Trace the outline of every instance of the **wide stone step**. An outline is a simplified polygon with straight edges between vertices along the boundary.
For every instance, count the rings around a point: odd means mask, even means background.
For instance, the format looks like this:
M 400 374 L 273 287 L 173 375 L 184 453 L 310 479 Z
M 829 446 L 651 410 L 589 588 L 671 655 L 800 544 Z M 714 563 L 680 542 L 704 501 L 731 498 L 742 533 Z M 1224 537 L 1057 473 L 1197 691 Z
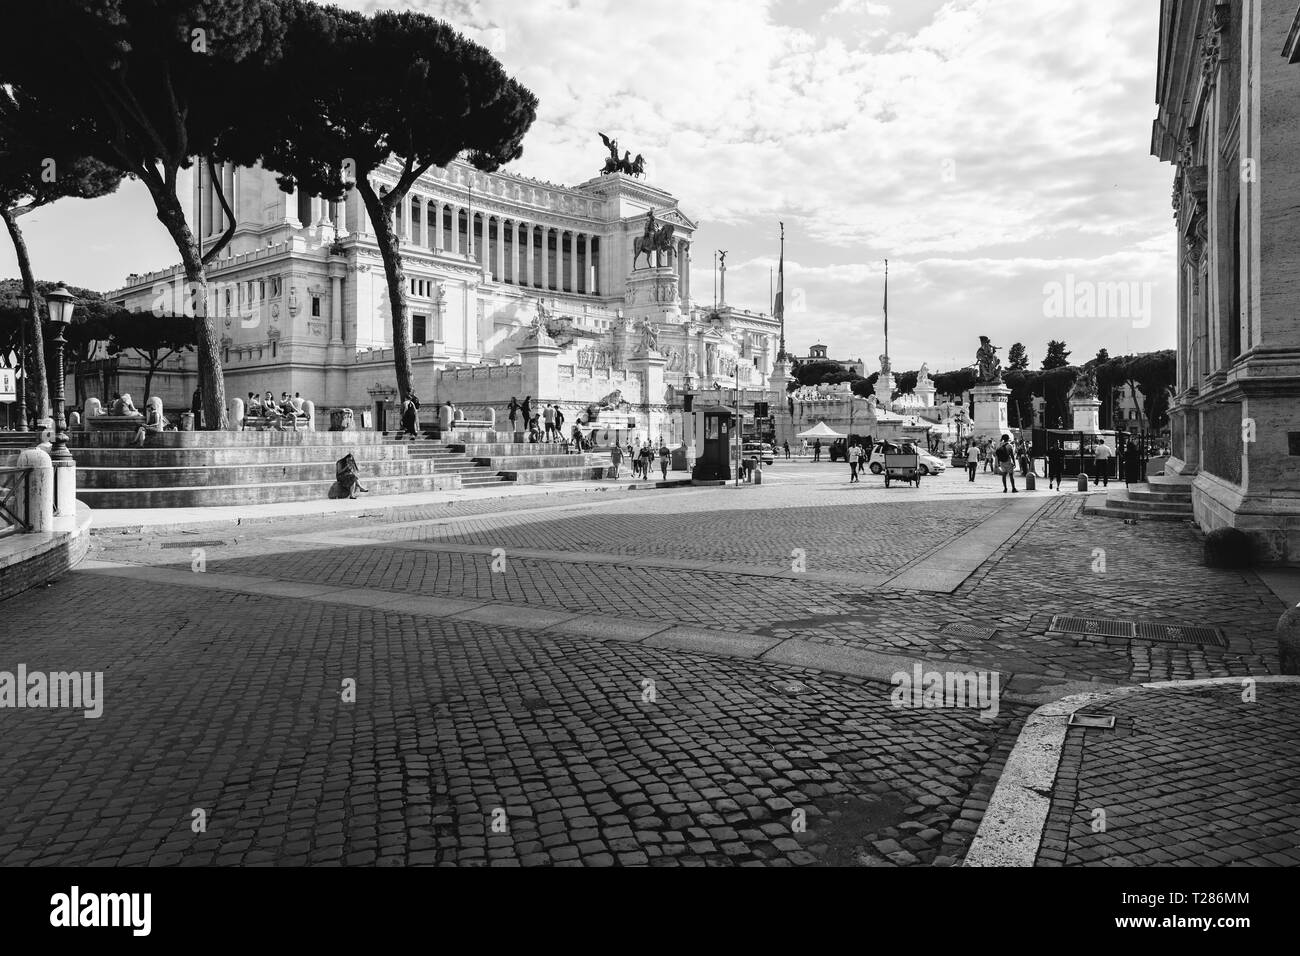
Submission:
M 39 444 L 39 434 L 34 432 L 14 432 L 6 431 L 0 433 L 0 448 L 9 449 L 25 449 Z
M 78 488 L 116 489 L 247 485 L 318 480 L 333 480 L 336 473 L 336 461 L 318 461 L 235 466 L 115 468 L 85 467 L 78 464 Z M 431 474 L 452 475 L 467 470 L 450 462 L 398 460 L 357 461 L 361 478 L 374 477 L 418 476 Z
M 326 480 L 244 485 L 158 488 L 108 489 L 78 488 L 78 499 L 93 509 L 164 508 L 259 504 L 306 500 L 326 500 L 333 478 Z M 367 488 L 369 495 L 405 494 L 423 491 L 453 490 L 462 487 L 460 476 L 456 475 L 427 475 L 363 478 L 360 483 Z
M 1194 480 L 1193 476 L 1171 475 L 1150 475 L 1146 482 L 1154 488 L 1167 489 L 1187 489 L 1189 493 Z
M 359 461 L 410 461 L 407 448 L 380 445 L 341 446 L 298 445 L 236 448 L 83 448 L 72 451 L 78 466 L 124 468 L 149 467 L 186 467 L 287 464 L 309 462 L 335 461 L 350 453 Z
M 274 446 L 319 445 L 324 446 L 382 446 L 385 442 L 381 433 L 366 431 L 335 432 L 301 429 L 297 431 L 171 431 L 151 434 L 148 439 L 150 446 L 158 448 L 248 448 Z M 130 447 L 137 433 L 135 429 L 109 431 L 77 430 L 69 433 L 69 447 L 73 449 L 88 448 Z
M 533 455 L 474 457 L 474 462 L 496 471 L 515 471 L 541 469 L 567 468 L 585 465 L 593 465 L 599 463 L 582 454 L 570 455 L 559 454 L 557 455 Z
M 1147 520 L 1183 520 L 1194 516 L 1190 502 L 1175 501 L 1133 500 L 1124 488 L 1110 490 L 1104 497 L 1098 494 L 1090 496 L 1085 504 L 1085 514 L 1130 518 L 1141 518 Z
M 564 455 L 564 447 L 561 443 L 480 443 L 450 444 L 446 447 L 453 451 L 463 452 L 472 458 L 481 458 L 540 455 Z
M 507 480 L 521 484 L 531 484 L 551 482 L 601 480 L 612 475 L 612 466 L 584 465 L 575 467 L 514 470 L 504 470 L 499 473 Z
M 461 483 L 462 487 L 470 487 L 508 482 L 514 480 L 503 474 L 491 472 L 485 473 L 465 473 L 461 475 Z
M 1127 487 L 1128 497 L 1131 501 L 1172 502 L 1184 502 L 1190 505 L 1191 499 L 1191 491 L 1190 486 L 1154 486 L 1139 484 L 1131 484 Z

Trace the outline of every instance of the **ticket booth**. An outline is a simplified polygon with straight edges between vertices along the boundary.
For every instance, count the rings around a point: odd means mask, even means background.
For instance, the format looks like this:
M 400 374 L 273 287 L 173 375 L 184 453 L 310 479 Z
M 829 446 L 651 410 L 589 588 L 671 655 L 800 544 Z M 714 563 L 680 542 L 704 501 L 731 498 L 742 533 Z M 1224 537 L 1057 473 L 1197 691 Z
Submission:
M 734 413 L 732 409 L 720 406 L 705 406 L 692 409 L 694 443 L 696 450 L 696 459 L 692 479 L 697 480 L 730 480 L 732 476 L 732 461 L 735 438 L 733 427 Z

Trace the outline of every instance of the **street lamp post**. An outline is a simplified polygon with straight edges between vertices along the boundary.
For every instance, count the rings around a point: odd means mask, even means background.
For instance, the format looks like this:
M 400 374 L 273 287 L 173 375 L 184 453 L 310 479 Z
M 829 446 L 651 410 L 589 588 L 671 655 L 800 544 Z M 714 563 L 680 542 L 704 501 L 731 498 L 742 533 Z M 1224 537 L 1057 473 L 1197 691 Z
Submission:
M 75 297 L 61 285 L 46 296 L 50 320 L 55 328 L 55 352 L 54 437 L 51 447 L 50 457 L 52 461 L 70 460 L 72 456 L 68 450 L 65 415 L 64 352 L 64 330 L 71 322 L 75 305 Z
M 19 348 L 17 366 L 21 371 L 21 379 L 18 383 L 18 405 L 20 430 L 26 431 L 28 426 L 26 400 L 27 371 L 26 366 L 26 322 L 32 300 L 24 292 L 18 294 L 17 303 L 22 315 L 19 321 Z M 19 376 L 16 370 L 15 377 Z

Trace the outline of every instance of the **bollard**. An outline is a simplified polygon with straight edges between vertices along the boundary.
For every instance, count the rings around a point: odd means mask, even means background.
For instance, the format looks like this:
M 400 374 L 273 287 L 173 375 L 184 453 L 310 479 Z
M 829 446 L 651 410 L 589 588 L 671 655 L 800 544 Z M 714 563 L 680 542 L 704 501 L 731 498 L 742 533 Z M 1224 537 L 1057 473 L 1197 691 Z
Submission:
M 1078 476 L 1077 490 L 1083 492 L 1087 492 L 1089 487 L 1088 482 L 1088 477 L 1086 473 L 1080 472 Z
M 62 531 L 75 529 L 76 499 L 76 468 L 74 460 L 67 459 L 52 462 L 54 495 L 53 499 L 54 511 L 54 530 Z
M 1025 486 L 1027 491 L 1036 491 L 1036 480 L 1034 472 L 1031 470 L 1025 474 Z
M 230 416 L 228 422 L 228 428 L 232 431 L 239 431 L 243 430 L 243 425 L 246 414 L 244 400 L 240 398 L 234 398 L 231 403 L 231 407 Z
M 30 469 L 15 508 L 17 515 L 27 518 L 30 533 L 52 533 L 54 529 L 54 512 L 55 480 L 54 469 L 49 455 L 40 448 L 31 448 L 19 453 L 16 466 L 20 469 Z

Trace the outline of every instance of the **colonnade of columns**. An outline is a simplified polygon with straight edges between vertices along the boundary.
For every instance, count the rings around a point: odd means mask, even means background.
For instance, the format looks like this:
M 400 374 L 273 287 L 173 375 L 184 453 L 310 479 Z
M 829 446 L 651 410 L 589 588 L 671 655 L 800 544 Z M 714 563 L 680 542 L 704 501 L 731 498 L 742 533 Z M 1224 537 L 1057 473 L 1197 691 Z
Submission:
M 505 217 L 449 203 L 408 195 L 397 212 L 395 225 L 401 240 L 420 247 L 470 257 L 482 264 L 494 280 L 548 291 L 594 295 L 604 294 L 599 278 L 602 250 L 600 237 L 581 231 Z

